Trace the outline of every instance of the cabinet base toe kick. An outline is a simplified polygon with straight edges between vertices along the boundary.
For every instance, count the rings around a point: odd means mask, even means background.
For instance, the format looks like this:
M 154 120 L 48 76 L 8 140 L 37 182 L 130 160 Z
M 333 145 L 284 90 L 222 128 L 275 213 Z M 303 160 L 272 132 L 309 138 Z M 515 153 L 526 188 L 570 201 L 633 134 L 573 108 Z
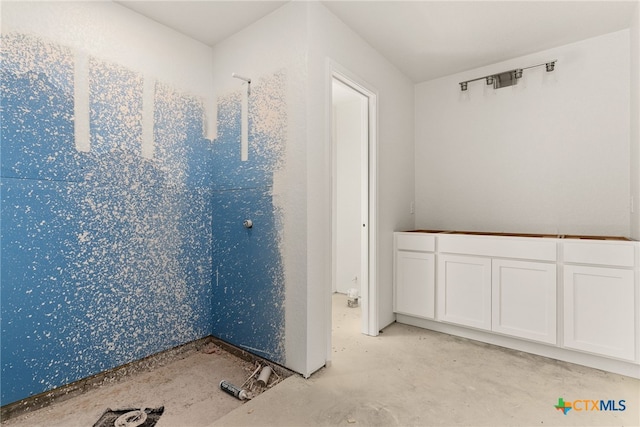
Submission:
M 588 367 L 626 376 L 640 380 L 640 366 L 634 362 L 614 359 L 577 351 L 570 349 L 523 340 L 497 334 L 421 318 L 400 314 L 396 314 L 397 323 L 423 328 L 434 332 L 447 334 L 453 336 L 476 341 L 496 346 L 515 352 L 524 352 L 534 355 Z

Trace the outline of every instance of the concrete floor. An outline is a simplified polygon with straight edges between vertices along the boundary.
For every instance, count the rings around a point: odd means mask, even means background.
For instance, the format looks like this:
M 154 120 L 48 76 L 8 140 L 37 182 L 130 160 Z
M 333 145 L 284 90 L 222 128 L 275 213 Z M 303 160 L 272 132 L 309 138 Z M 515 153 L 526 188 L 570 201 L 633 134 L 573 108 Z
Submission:
M 186 427 L 207 426 L 225 414 L 242 405 L 242 402 L 220 391 L 219 384 L 222 379 L 240 386 L 254 371 L 254 365 L 211 345 L 204 350 L 215 350 L 215 353 L 195 352 L 183 359 L 172 362 L 148 372 L 135 373 L 123 381 L 102 386 L 70 399 L 30 413 L 2 422 L 2 426 L 21 427 L 77 426 L 88 427 L 93 425 L 108 408 L 115 410 L 133 408 L 156 408 L 164 405 L 165 410 L 156 427 Z
M 272 390 L 238 408 L 215 422 L 214 426 L 620 426 L 640 426 L 640 380 L 471 341 L 400 324 L 390 325 L 379 337 L 367 337 L 360 334 L 359 309 L 347 308 L 345 295 L 335 295 L 333 307 L 333 359 L 331 368 L 322 370 L 307 380 L 294 376 L 287 379 Z M 622 412 L 570 412 L 566 415 L 554 408 L 560 396 L 567 400 L 626 399 L 626 410 Z
M 333 359 L 331 367 L 320 371 L 307 380 L 297 376 L 290 377 L 268 391 L 244 404 L 216 389 L 221 378 L 240 384 L 249 376 L 252 367 L 228 354 L 212 355 L 199 353 L 148 373 L 134 375 L 130 380 L 93 391 L 76 398 L 7 422 L 2 426 L 91 426 L 107 407 L 166 406 L 157 427 L 236 426 L 574 426 L 640 426 L 640 380 L 492 346 L 399 324 L 390 325 L 378 338 L 360 335 L 360 309 L 348 308 L 345 296 L 336 294 L 334 298 Z M 554 408 L 560 396 L 567 400 L 626 400 L 626 410 L 622 412 L 601 411 L 571 411 L 566 415 Z

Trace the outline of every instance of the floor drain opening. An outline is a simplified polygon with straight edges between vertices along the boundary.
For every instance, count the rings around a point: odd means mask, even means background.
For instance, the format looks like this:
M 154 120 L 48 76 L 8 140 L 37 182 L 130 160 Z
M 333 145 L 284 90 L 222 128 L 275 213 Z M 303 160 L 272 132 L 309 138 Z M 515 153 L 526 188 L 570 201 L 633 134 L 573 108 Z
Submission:
M 93 427 L 154 427 L 164 411 L 164 407 L 160 407 L 154 409 L 146 408 L 136 409 L 136 408 L 116 410 L 107 409 Z

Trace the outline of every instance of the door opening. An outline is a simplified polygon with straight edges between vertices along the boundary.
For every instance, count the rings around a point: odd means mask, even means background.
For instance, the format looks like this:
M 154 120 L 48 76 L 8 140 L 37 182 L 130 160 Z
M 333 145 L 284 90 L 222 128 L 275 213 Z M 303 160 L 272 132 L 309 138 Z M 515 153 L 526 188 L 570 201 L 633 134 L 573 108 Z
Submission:
M 334 234 L 335 238 L 334 259 L 335 278 L 333 282 L 333 291 L 343 294 L 354 294 L 354 301 L 361 296 L 361 286 L 365 278 L 362 268 L 367 259 L 363 253 L 363 242 L 367 238 L 362 229 L 366 228 L 363 222 L 364 210 L 368 210 L 366 198 L 367 182 L 363 179 L 365 163 L 362 158 L 366 157 L 367 125 L 367 98 L 335 78 L 332 83 L 333 105 L 333 145 L 335 152 L 334 178 L 335 182 L 335 205 Z
M 359 298 L 357 307 L 352 310 L 359 310 L 361 318 L 361 332 L 367 335 L 378 336 L 377 308 L 374 264 L 375 221 L 375 166 L 376 94 L 343 71 L 337 71 L 334 65 L 331 71 L 332 109 L 331 131 L 332 135 L 332 293 L 348 294 L 354 290 Z

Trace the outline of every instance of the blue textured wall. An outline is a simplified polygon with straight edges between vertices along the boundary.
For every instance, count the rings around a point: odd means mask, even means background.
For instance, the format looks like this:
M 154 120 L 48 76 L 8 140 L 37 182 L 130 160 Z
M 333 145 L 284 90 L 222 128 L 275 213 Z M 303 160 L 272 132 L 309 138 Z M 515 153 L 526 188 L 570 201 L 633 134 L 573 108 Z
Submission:
M 284 363 L 284 276 L 281 255 L 281 208 L 273 198 L 273 175 L 281 166 L 286 133 L 285 81 L 282 72 L 254 79 L 249 104 L 249 159 L 240 161 L 241 90 L 222 97 L 218 105 L 219 138 L 212 142 L 202 137 L 204 110 L 199 100 L 158 82 L 154 88 L 154 157 L 143 157 L 143 75 L 93 56 L 88 56 L 90 152 L 77 152 L 74 130 L 74 51 L 33 36 L 9 34 L 2 37 L 0 168 L 0 237 L 1 405 L 7 404 L 210 334 L 277 362 Z M 252 218 L 255 227 L 246 230 L 241 222 Z
M 74 139 L 73 53 L 68 49 L 32 36 L 10 34 L 2 36 L 0 168 L 1 362 L 1 405 L 50 389 L 210 334 L 212 322 L 212 169 L 212 143 L 202 138 L 203 116 L 201 101 L 159 83 L 155 85 L 154 158 L 142 158 L 142 75 L 91 56 L 89 63 L 91 151 L 77 152 Z
M 218 137 L 214 145 L 213 192 L 213 251 L 214 255 L 213 308 L 213 335 L 276 362 L 285 364 L 284 343 L 284 276 L 281 255 L 281 230 L 279 209 L 273 198 L 273 174 L 281 165 L 287 123 L 283 73 L 277 73 L 262 79 L 254 79 L 248 99 L 248 117 L 249 141 L 248 160 L 242 161 L 240 156 L 241 134 L 241 101 L 244 89 L 221 98 L 218 104 Z M 244 219 L 252 220 L 254 228 L 243 228 Z

